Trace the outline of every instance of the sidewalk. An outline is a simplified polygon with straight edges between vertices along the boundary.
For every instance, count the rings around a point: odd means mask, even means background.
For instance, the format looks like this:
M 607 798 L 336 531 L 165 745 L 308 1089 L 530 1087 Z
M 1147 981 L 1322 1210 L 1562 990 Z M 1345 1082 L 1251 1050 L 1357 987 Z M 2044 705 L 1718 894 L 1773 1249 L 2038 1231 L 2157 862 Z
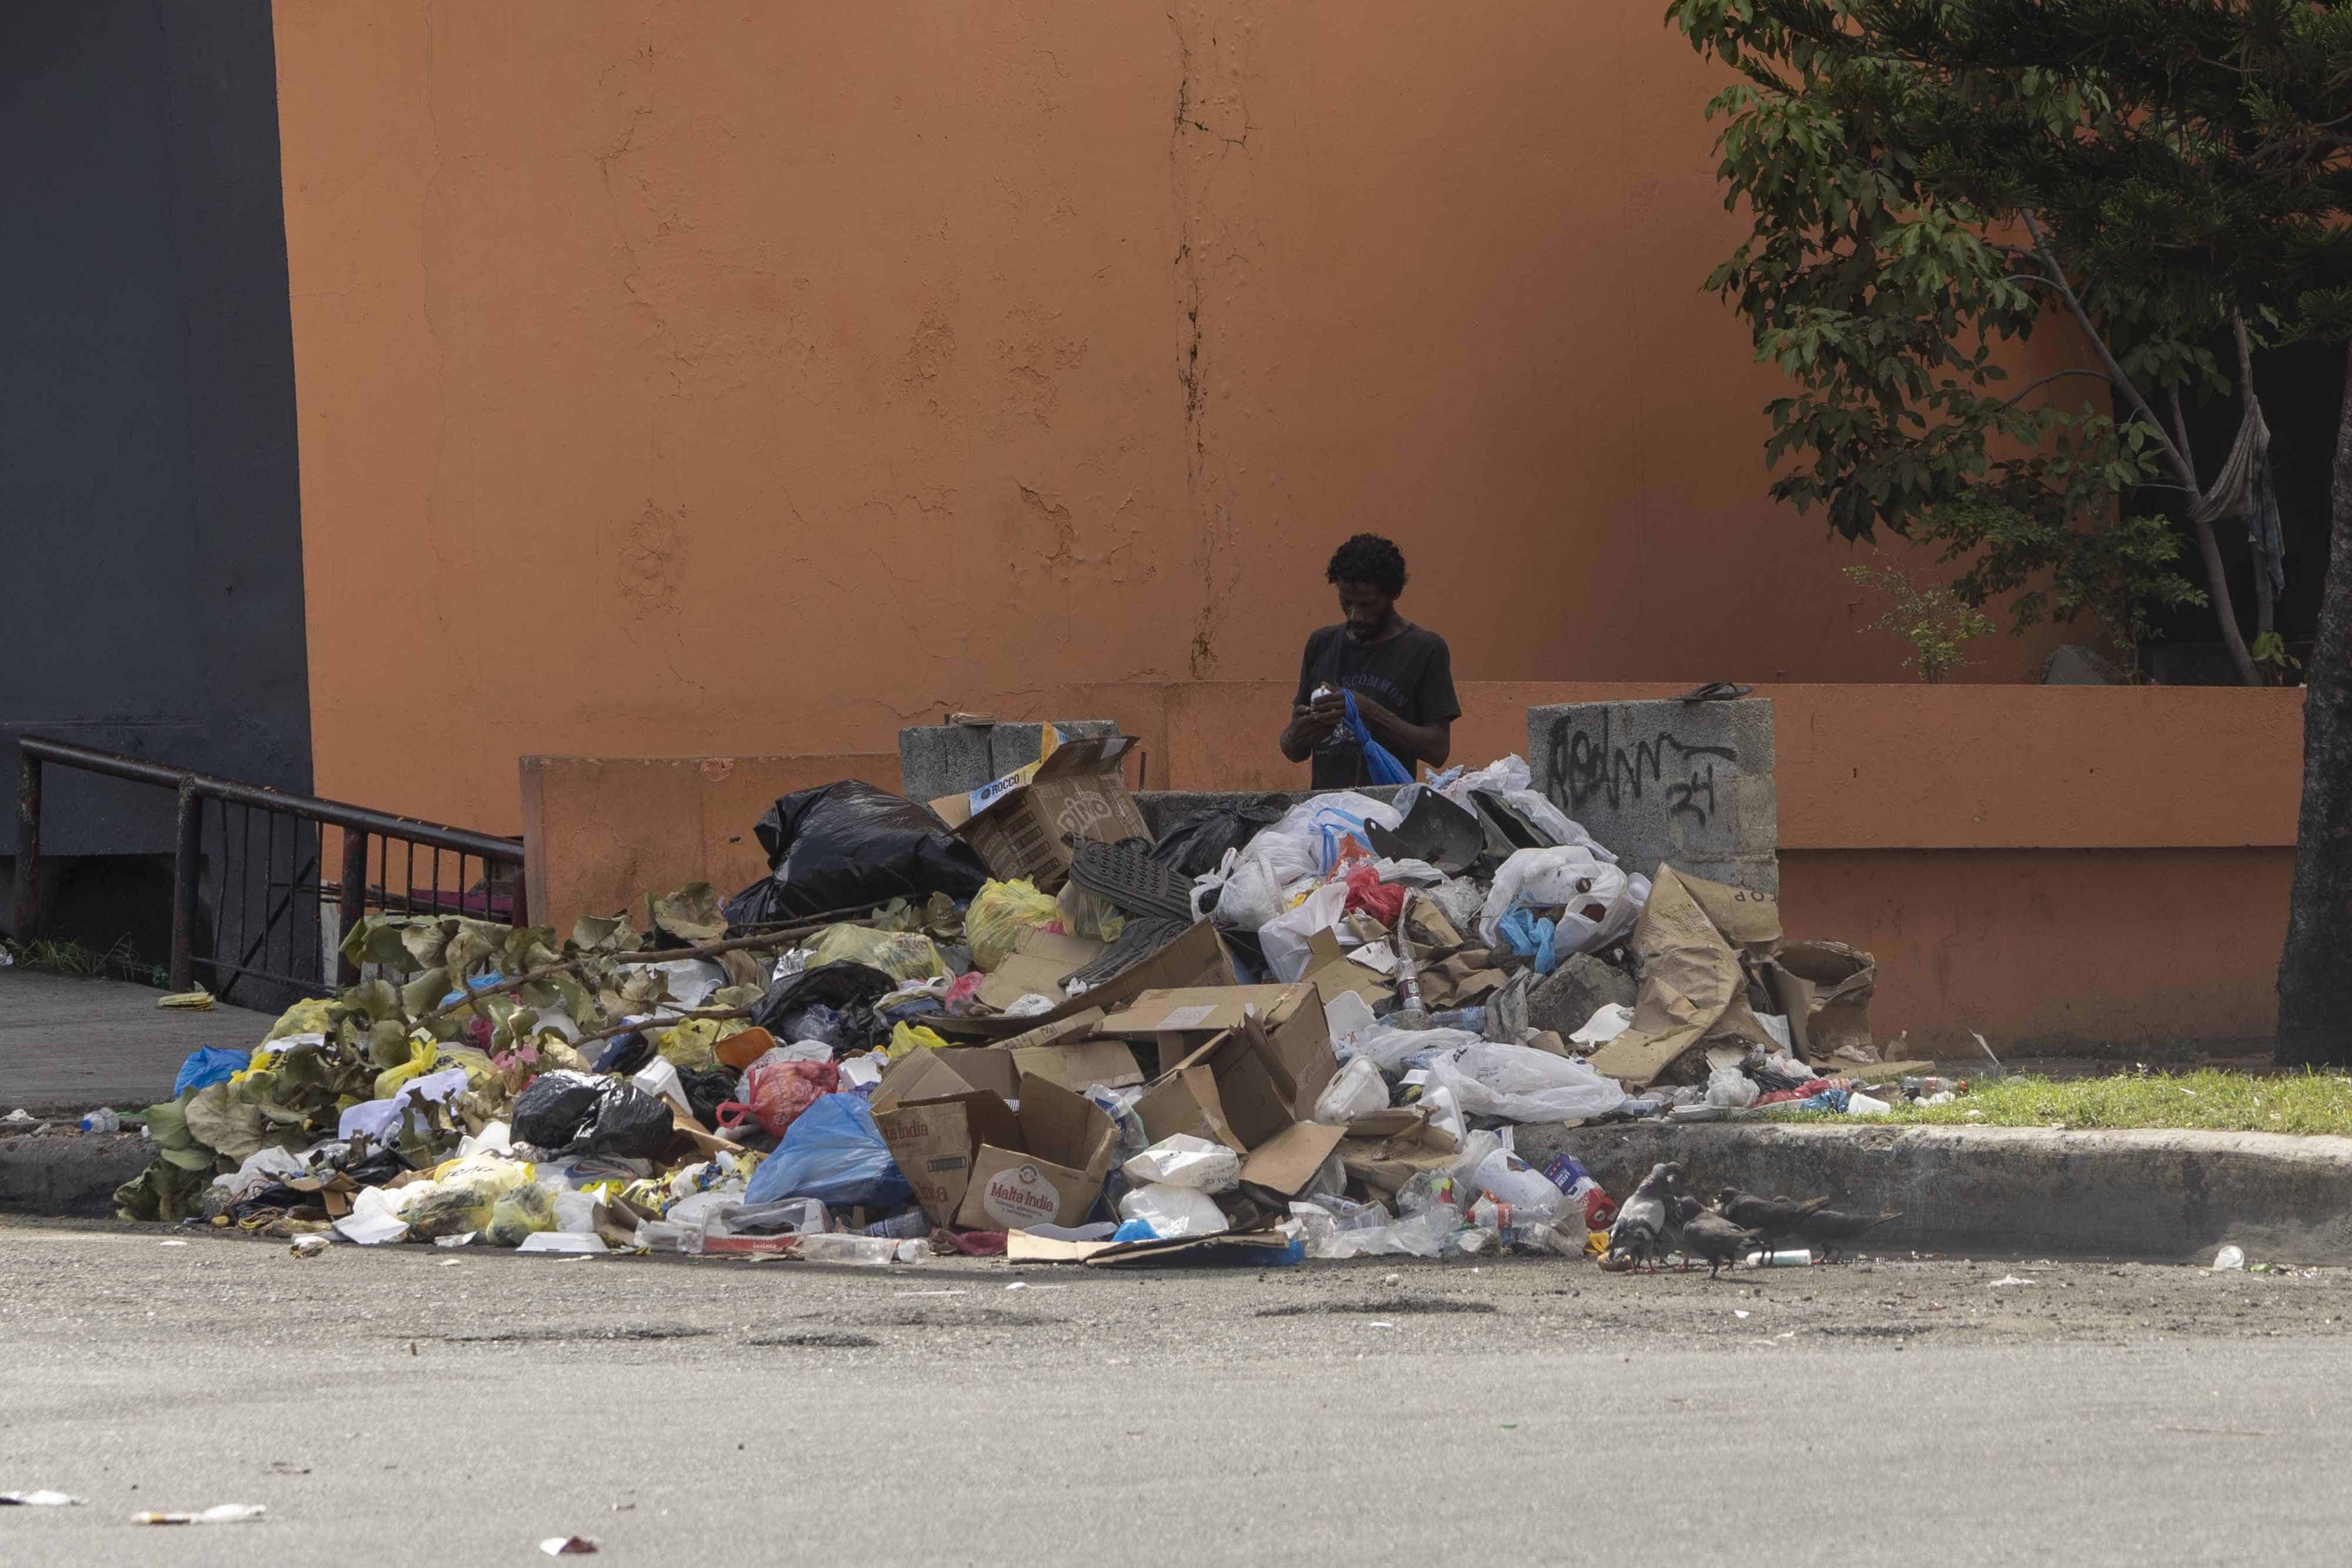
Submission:
M 121 1111 L 137 1109 L 168 1097 L 177 1069 L 188 1052 L 205 1044 L 247 1050 L 269 1030 L 271 1016 L 222 1004 L 202 1012 L 158 1009 L 152 988 L 117 981 L 65 977 L 16 967 L 0 970 L 0 1115 L 19 1106 L 34 1112 L 80 1112 L 104 1105 Z

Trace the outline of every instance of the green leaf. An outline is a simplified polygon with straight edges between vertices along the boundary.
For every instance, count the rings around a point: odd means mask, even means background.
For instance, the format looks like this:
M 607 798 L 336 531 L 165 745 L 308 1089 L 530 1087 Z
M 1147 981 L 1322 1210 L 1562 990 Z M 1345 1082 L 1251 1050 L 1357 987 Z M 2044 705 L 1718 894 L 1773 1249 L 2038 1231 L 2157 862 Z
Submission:
M 697 882 L 664 897 L 650 900 L 653 921 L 661 929 L 689 943 L 709 942 L 723 937 L 729 925 L 711 884 Z
M 400 994 L 402 1005 L 407 1015 L 413 1018 L 430 1010 L 453 990 L 448 971 L 438 967 L 430 968 L 403 987 Z

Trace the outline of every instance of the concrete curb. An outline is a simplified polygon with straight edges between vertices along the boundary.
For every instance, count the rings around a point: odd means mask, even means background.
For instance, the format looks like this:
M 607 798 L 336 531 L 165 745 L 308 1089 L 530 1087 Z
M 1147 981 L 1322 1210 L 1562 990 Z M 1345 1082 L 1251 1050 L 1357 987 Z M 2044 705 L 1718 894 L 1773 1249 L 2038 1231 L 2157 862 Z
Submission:
M 2138 1131 L 2069 1132 L 2036 1128 L 1636 1124 L 1581 1128 L 1522 1127 L 1516 1140 L 1523 1156 L 1538 1165 L 1562 1152 L 1575 1156 L 1613 1195 L 1623 1196 L 1659 1160 L 1682 1162 L 1691 1191 L 1705 1197 L 1726 1184 L 1765 1194 L 1833 1195 L 1842 1208 L 1901 1211 L 1901 1218 L 1871 1233 L 1864 1250 L 2130 1259 L 2149 1261 L 2206 1260 L 2223 1243 L 2237 1243 L 2254 1260 L 2352 1266 L 2352 1138 L 2206 1132 Z
M 153 1145 L 137 1134 L 91 1134 L 70 1132 L 0 1136 L 0 1210 L 62 1217 L 111 1217 L 113 1190 L 144 1170 L 154 1155 Z

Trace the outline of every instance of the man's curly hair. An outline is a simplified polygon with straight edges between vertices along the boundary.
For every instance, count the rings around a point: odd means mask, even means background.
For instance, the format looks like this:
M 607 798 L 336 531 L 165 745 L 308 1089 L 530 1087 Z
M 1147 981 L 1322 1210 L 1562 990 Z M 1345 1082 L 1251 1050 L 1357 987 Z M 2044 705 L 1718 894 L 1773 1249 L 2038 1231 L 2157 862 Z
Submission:
M 1369 533 L 1359 533 L 1347 539 L 1332 555 L 1326 573 L 1329 583 L 1358 582 L 1368 584 L 1392 600 L 1402 594 L 1407 580 L 1406 562 L 1399 548 L 1391 539 Z

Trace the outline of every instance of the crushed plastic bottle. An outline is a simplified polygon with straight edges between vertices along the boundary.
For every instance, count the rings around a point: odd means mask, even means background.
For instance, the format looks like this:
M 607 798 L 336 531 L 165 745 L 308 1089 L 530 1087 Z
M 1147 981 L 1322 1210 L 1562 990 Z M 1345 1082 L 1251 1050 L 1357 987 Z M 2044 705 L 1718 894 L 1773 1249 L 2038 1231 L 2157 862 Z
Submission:
M 121 1131 L 121 1124 L 119 1113 L 110 1108 L 101 1107 L 84 1115 L 80 1120 L 80 1130 L 86 1134 L 109 1134 Z
M 838 1233 L 802 1235 L 792 1249 L 799 1257 L 807 1261 L 859 1265 L 887 1265 L 894 1261 L 914 1261 L 920 1253 L 921 1243 L 880 1237 Z

